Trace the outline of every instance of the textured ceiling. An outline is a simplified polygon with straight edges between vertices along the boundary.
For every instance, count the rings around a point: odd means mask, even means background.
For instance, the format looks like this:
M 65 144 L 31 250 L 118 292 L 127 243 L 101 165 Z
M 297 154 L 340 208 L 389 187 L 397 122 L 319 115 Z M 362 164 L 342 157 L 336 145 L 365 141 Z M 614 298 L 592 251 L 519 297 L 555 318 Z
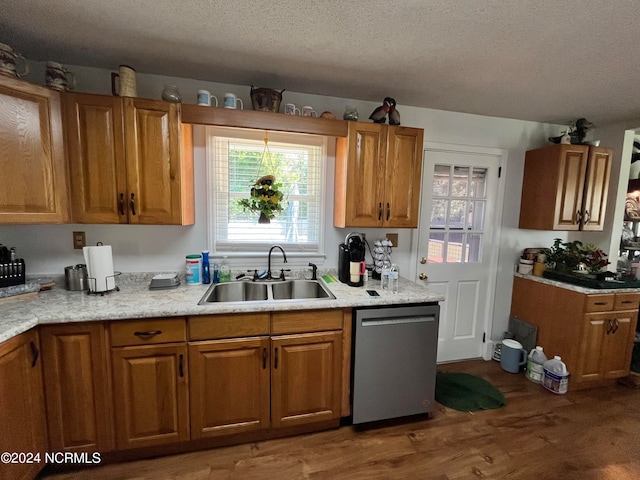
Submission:
M 112 69 L 123 63 L 133 65 L 137 71 L 235 84 L 263 86 L 300 92 L 375 101 L 391 95 L 400 104 L 484 115 L 565 124 L 584 116 L 598 125 L 640 119 L 640 2 L 636 0 L 495 1 L 487 0 L 204 0 L 3 0 L 0 15 L 0 42 L 7 43 L 29 59 Z

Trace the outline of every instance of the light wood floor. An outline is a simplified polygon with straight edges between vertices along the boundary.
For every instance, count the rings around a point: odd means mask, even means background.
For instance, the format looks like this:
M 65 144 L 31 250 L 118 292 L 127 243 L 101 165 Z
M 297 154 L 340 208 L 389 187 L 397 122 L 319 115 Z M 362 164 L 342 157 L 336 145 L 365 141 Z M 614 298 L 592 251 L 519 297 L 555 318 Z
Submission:
M 471 361 L 439 366 L 440 371 L 463 371 L 481 376 L 499 388 L 506 396 L 508 405 L 500 409 L 471 413 L 459 412 L 440 406 L 432 418 L 408 422 L 390 422 L 377 428 L 361 429 L 346 427 L 319 433 L 153 459 L 99 467 L 77 472 L 45 476 L 48 479 L 125 479 L 154 480 L 177 479 L 195 480 L 216 479 L 418 479 L 425 480 L 488 479 L 543 480 L 547 479 L 614 480 L 640 479 L 640 389 L 621 386 L 569 392 L 558 397 L 520 375 L 503 372 L 497 362 Z

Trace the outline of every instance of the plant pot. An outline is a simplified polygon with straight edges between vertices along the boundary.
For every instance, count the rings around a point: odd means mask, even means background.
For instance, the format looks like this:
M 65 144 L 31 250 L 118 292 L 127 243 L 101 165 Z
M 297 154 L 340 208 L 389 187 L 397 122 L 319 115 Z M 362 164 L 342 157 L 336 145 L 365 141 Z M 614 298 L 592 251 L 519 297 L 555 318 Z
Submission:
M 251 86 L 250 98 L 251 96 L 253 110 L 260 111 L 264 111 L 278 113 L 279 111 L 280 105 L 282 98 L 282 93 L 284 89 L 279 92 L 276 90 L 269 88 L 255 88 Z
M 270 224 L 270 220 L 265 214 L 261 212 L 258 221 L 259 224 Z

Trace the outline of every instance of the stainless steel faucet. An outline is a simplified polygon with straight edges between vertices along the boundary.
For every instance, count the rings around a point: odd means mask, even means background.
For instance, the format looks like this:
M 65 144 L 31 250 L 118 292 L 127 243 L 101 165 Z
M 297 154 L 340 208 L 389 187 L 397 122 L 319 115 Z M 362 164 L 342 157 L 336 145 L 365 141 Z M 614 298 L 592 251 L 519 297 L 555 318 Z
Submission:
M 286 254 L 283 248 L 279 245 L 274 245 L 270 248 L 268 256 L 268 262 L 267 279 L 269 280 L 273 279 L 271 272 L 271 255 L 273 250 L 277 248 L 282 252 L 284 260 L 284 263 L 287 263 L 287 259 Z M 284 271 L 283 271 L 280 277 L 282 279 L 284 279 Z

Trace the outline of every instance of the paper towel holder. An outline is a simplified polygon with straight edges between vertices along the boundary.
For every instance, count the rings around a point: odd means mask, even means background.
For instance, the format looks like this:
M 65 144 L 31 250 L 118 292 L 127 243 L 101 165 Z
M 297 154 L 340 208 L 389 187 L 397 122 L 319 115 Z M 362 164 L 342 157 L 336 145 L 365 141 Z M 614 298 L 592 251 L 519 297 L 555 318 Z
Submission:
M 115 286 L 113 289 L 100 291 L 96 291 L 97 287 L 97 279 L 92 277 L 88 277 L 89 289 L 87 292 L 88 295 L 98 295 L 103 296 L 113 292 L 120 291 L 119 287 Z M 114 278 L 121 275 L 121 272 L 114 272 L 114 275 L 109 276 L 105 277 L 105 281 L 108 278 Z M 114 282 L 115 284 L 115 279 Z

